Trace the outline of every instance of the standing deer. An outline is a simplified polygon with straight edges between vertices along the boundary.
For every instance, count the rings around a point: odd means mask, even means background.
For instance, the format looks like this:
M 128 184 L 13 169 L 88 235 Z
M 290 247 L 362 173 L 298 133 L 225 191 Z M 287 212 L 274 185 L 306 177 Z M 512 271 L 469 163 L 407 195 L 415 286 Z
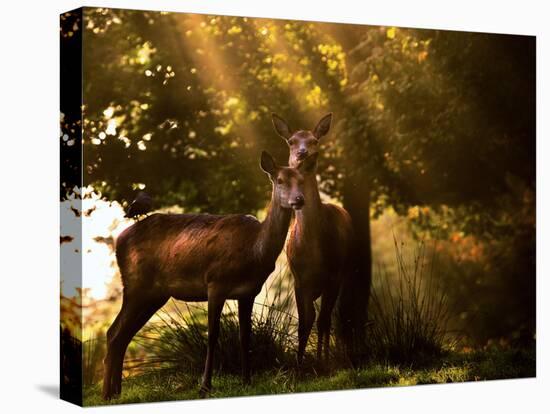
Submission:
M 328 360 L 332 313 L 343 281 L 350 275 L 351 256 L 353 239 L 351 219 L 346 210 L 333 204 L 321 202 L 316 177 L 316 168 L 310 168 L 304 175 L 304 195 L 308 201 L 304 208 L 295 212 L 295 218 L 292 223 L 286 250 L 290 268 L 295 280 L 295 291 L 299 320 L 299 329 L 298 364 L 302 362 L 306 346 L 315 318 L 314 301 L 321 296 L 322 300 L 317 323 L 318 334 L 317 357 L 319 361 L 324 356 Z M 318 153 L 319 140 L 329 132 L 333 113 L 329 113 L 320 120 L 313 131 L 305 130 L 292 131 L 286 122 L 276 114 L 272 114 L 272 120 L 276 131 L 286 142 L 290 148 L 289 161 L 290 167 L 297 167 Z
M 250 382 L 249 345 L 253 301 L 275 266 L 275 261 L 283 248 L 291 219 L 291 210 L 299 211 L 307 201 L 303 191 L 304 174 L 312 170 L 316 161 L 316 154 L 309 157 L 297 168 L 280 167 L 267 152 L 262 152 L 260 166 L 272 181 L 272 194 L 266 219 L 262 222 L 249 215 L 169 214 L 154 214 L 126 229 L 119 237 L 116 244 L 116 256 L 123 284 L 123 297 L 122 308 L 107 333 L 107 352 L 104 362 L 103 398 L 108 399 L 121 394 L 121 376 L 125 351 L 132 338 L 157 310 L 171 297 L 186 301 L 208 301 L 208 342 L 206 359 L 200 393 L 203 397 L 210 391 L 214 354 L 219 332 L 220 315 L 226 299 L 238 300 L 243 381 Z

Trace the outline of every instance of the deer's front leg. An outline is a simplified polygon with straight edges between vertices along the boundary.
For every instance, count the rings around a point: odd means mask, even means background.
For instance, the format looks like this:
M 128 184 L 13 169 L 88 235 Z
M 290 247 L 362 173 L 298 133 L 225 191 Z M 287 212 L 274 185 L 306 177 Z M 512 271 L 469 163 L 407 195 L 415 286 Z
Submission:
M 213 360 L 219 334 L 219 327 L 221 314 L 225 301 L 225 299 L 209 292 L 208 301 L 208 339 L 207 354 L 200 392 L 200 396 L 205 397 L 211 388 L 211 382 L 213 367 Z
M 302 364 L 308 339 L 315 319 L 315 310 L 313 300 L 311 297 L 300 289 L 295 290 L 298 312 L 298 337 L 299 341 L 297 358 L 299 367 Z
M 238 302 L 240 335 L 241 355 L 242 373 L 244 384 L 250 384 L 250 346 L 251 324 L 251 319 L 254 300 L 254 297 L 250 298 L 240 299 Z

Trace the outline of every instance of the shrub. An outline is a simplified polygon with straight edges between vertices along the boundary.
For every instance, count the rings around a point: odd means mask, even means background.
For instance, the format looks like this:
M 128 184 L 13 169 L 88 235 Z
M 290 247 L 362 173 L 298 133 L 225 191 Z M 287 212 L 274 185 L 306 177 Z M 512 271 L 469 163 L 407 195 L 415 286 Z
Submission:
M 368 326 L 367 340 L 372 355 L 375 359 L 396 363 L 421 364 L 429 361 L 442 353 L 447 339 L 449 315 L 446 295 L 437 285 L 437 259 L 434 247 L 428 264 L 425 241 L 421 241 L 415 249 L 411 261 L 407 263 L 403 249 L 404 243 L 399 244 L 394 236 L 395 253 L 397 269 L 396 277 L 392 279 L 385 266 L 379 266 L 374 275 L 379 277 L 378 284 L 372 285 L 370 313 L 373 322 Z

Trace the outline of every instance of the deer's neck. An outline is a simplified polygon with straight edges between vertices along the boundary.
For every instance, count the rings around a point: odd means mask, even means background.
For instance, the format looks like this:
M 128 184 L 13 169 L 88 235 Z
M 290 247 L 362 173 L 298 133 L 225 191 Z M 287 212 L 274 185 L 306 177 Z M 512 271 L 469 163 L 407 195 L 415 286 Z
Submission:
M 304 193 L 305 203 L 302 209 L 295 212 L 294 235 L 301 239 L 315 238 L 321 230 L 323 217 L 322 212 L 323 204 L 322 204 L 315 175 L 312 174 L 305 177 L 304 188 Z
M 266 218 L 261 224 L 261 228 L 255 248 L 258 256 L 262 262 L 274 263 L 282 250 L 285 242 L 291 218 L 291 210 L 283 208 L 273 193 Z

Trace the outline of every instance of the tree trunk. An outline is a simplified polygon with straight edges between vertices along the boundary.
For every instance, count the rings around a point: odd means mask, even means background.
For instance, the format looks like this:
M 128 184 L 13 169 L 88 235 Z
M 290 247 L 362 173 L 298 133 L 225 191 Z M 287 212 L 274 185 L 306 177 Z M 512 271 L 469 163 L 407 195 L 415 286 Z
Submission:
M 352 218 L 355 235 L 353 250 L 353 261 L 351 265 L 351 273 L 343 286 L 339 306 L 341 317 L 340 329 L 342 329 L 348 356 L 354 365 L 363 361 L 367 353 L 366 334 L 366 328 L 368 317 L 368 308 L 372 276 L 372 261 L 370 223 L 370 186 L 367 178 L 364 173 L 358 172 L 347 172 L 343 188 L 343 205 Z

